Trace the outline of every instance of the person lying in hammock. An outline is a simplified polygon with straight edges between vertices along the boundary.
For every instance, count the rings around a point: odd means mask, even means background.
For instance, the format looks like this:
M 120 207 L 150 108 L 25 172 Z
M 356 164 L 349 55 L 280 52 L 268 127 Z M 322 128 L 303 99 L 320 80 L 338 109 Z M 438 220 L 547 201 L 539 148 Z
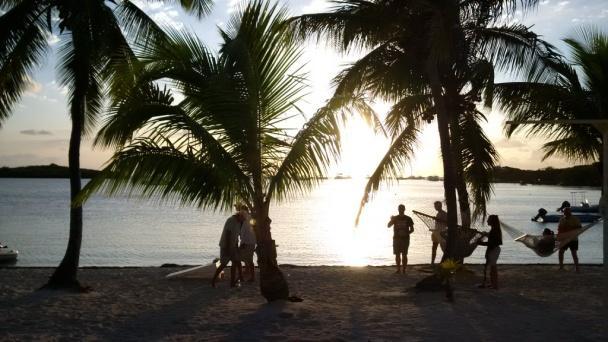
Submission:
M 543 255 L 548 255 L 552 253 L 555 247 L 556 239 L 555 235 L 553 231 L 547 228 L 545 228 L 542 234 L 542 238 L 538 241 L 537 248 L 538 252 Z

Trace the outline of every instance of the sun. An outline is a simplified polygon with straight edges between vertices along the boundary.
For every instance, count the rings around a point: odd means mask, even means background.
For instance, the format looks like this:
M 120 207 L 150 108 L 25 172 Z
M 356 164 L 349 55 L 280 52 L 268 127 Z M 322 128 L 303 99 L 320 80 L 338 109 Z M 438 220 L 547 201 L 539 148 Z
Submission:
M 375 134 L 373 129 L 362 118 L 352 118 L 344 127 L 341 134 L 342 156 L 341 160 L 337 166 L 337 172 L 355 179 L 359 179 L 367 177 L 372 174 L 389 145 L 388 139 L 379 134 Z

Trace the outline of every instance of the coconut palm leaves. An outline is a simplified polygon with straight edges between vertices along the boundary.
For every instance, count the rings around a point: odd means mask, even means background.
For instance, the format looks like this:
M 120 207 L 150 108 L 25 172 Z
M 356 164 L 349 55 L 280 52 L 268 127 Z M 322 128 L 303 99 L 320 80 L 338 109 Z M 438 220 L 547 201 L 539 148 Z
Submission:
M 112 90 L 110 94 L 119 94 L 131 81 L 127 75 L 138 66 L 129 42 L 135 40 L 156 42 L 162 33 L 156 24 L 131 1 L 101 0 L 35 0 L 9 1 L 0 1 L 0 9 L 4 12 L 0 19 L 0 124 L 9 116 L 14 106 L 30 85 L 32 70 L 41 63 L 50 49 L 48 38 L 54 33 L 58 34 L 60 42 L 58 53 L 59 84 L 68 89 L 69 108 L 72 124 L 69 151 L 70 185 L 71 198 L 74 199 L 81 189 L 79 154 L 82 135 L 91 132 L 102 109 L 103 99 L 108 84 Z M 82 235 L 82 207 L 74 206 L 70 213 L 70 236 L 65 257 L 48 283 L 52 286 L 79 286 L 76 279 Z M 200 16 L 209 10 L 212 0 L 183 0 L 178 3 L 186 10 Z
M 547 72 L 541 77 L 531 74 L 529 82 L 517 82 L 501 83 L 496 86 L 496 96 L 502 109 L 510 120 L 517 122 L 529 120 L 545 120 L 607 119 L 608 111 L 608 35 L 595 29 L 582 29 L 578 38 L 568 38 L 564 40 L 571 50 L 571 62 L 556 58 L 547 60 Z M 602 152 L 602 141 L 601 134 L 591 126 L 583 125 L 548 125 L 536 124 L 524 127 L 517 125 L 506 126 L 506 131 L 509 136 L 518 131 L 522 131 L 528 135 L 537 135 L 546 137 L 550 141 L 544 144 L 545 159 L 557 154 L 572 161 L 587 162 L 599 160 Z
M 252 208 L 256 226 L 262 293 L 268 300 L 285 299 L 288 295 L 287 284 L 278 267 L 270 227 L 269 210 L 271 201 L 279 201 L 308 190 L 319 182 L 326 169 L 338 157 L 340 111 L 333 108 L 367 108 L 355 97 L 336 98 L 306 121 L 299 131 L 290 128 L 300 124 L 301 113 L 298 104 L 305 94 L 306 85 L 300 62 L 301 50 L 294 42 L 283 24 L 286 16 L 285 10 L 261 1 L 252 2 L 232 19 L 227 29 L 221 31 L 223 43 L 218 54 L 212 54 L 197 37 L 187 33 L 169 32 L 165 38 L 139 47 L 140 64 L 131 88 L 116 100 L 96 140 L 98 144 L 115 147 L 117 151 L 99 175 L 86 186 L 78 200 L 83 201 L 94 192 L 100 190 L 110 194 L 132 190 L 144 196 L 207 208 L 230 209 L 236 202 L 244 202 Z M 170 92 L 160 85 L 165 81 L 184 99 L 176 102 Z
M 299 37 L 326 37 L 330 44 L 344 51 L 359 47 L 367 48 L 368 53 L 340 74 L 335 81 L 337 95 L 350 94 L 365 94 L 395 104 L 386 117 L 385 125 L 394 140 L 390 151 L 385 156 L 367 184 L 363 202 L 367 201 L 368 191 L 377 189 L 379 182 L 395 176 L 397 167 L 411 157 L 413 147 L 404 148 L 403 142 L 416 143 L 412 136 L 441 112 L 435 100 L 442 97 L 451 129 L 448 136 L 440 137 L 451 141 L 457 171 L 471 186 L 477 214 L 485 215 L 485 203 L 491 193 L 491 173 L 498 156 L 478 124 L 472 122 L 484 119 L 474 106 L 483 99 L 491 106 L 495 69 L 504 71 L 523 70 L 528 73 L 543 74 L 543 64 L 539 56 L 552 54 L 552 47 L 538 39 L 536 35 L 522 25 L 503 25 L 497 20 L 502 15 L 514 13 L 515 8 L 526 9 L 534 6 L 537 1 L 448 1 L 444 2 L 412 0 L 396 1 L 389 0 L 351 1 L 336 1 L 332 12 L 313 14 L 292 18 L 289 23 Z M 432 79 L 429 67 L 437 70 L 435 79 L 439 82 L 433 94 Z
M 137 190 L 145 195 L 205 207 L 228 209 L 237 201 L 245 201 L 262 214 L 272 199 L 280 200 L 311 189 L 339 154 L 338 124 L 340 120 L 332 109 L 337 103 L 332 103 L 316 112 L 295 135 L 290 128 L 298 123 L 301 114 L 297 105 L 305 94 L 306 85 L 299 61 L 301 49 L 294 44 L 282 23 L 286 15 L 284 9 L 255 1 L 236 16 L 226 30 L 221 31 L 224 41 L 218 55 L 213 54 L 193 35 L 174 32 L 169 33 L 166 40 L 141 48 L 142 71 L 138 76 L 138 86 L 114 105 L 96 140 L 98 144 L 117 147 L 118 151 L 103 170 L 102 175 L 91 182 L 84 190 L 84 197 L 101 188 L 111 193 L 128 189 Z M 167 79 L 173 88 L 185 97 L 177 103 L 169 92 L 155 83 Z M 344 107 L 358 105 L 357 99 L 334 100 Z M 154 165 L 157 158 L 163 165 Z

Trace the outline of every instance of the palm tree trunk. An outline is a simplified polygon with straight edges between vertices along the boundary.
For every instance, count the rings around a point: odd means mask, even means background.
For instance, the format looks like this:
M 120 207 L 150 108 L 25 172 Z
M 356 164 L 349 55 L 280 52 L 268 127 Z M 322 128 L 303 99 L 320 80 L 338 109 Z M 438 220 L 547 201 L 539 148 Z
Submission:
M 471 222 L 471 214 L 469 196 L 465 178 L 463 161 L 461 152 L 460 141 L 462 132 L 458 124 L 458 118 L 455 114 L 451 119 L 451 124 L 450 129 L 452 140 L 452 151 L 454 159 L 455 179 L 455 184 L 458 196 L 458 201 L 461 217 L 461 225 L 466 228 L 470 228 Z
M 53 288 L 75 288 L 80 289 L 80 285 L 77 279 L 77 275 L 82 238 L 83 222 L 83 211 L 81 206 L 75 207 L 71 206 L 72 201 L 81 190 L 81 179 L 79 153 L 83 128 L 84 110 L 84 96 L 79 96 L 81 97 L 72 104 L 71 113 L 72 130 L 69 145 L 69 153 L 68 157 L 69 161 L 70 188 L 70 228 L 68 245 L 63 259 L 47 283 L 46 287 Z
M 271 229 L 271 220 L 269 217 L 269 202 L 262 199 L 257 199 L 255 207 L 255 214 L 256 224 L 255 228 L 257 241 L 257 246 L 256 250 L 258 258 L 258 266 L 260 270 L 260 289 L 262 294 L 268 302 L 279 300 L 287 300 L 289 296 L 289 288 L 286 280 L 278 265 L 276 246 L 275 242 L 272 238 Z
M 434 102 L 437 109 L 437 118 L 443 164 L 444 178 L 444 189 L 447 211 L 447 216 L 448 236 L 446 250 L 444 258 L 451 258 L 454 254 L 455 239 L 457 232 L 457 208 L 455 186 L 455 174 L 453 157 L 451 145 L 449 125 L 449 113 L 445 104 L 438 68 L 436 63 L 431 62 L 428 66 L 427 71 L 431 86 L 431 90 Z

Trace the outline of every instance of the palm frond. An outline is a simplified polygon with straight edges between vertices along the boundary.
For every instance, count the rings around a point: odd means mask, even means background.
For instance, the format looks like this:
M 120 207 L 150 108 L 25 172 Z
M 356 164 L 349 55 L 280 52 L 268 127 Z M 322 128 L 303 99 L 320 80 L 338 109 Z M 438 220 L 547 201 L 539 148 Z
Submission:
M 403 97 L 400 101 L 393 105 L 391 109 L 387 114 L 385 122 L 389 135 L 394 139 L 408 126 L 414 126 L 418 127 L 422 124 L 422 120 L 430 122 L 435 114 L 432 97 L 426 94 L 421 94 L 417 95 L 411 95 Z
M 119 3 L 114 10 L 117 18 L 120 23 L 123 30 L 133 43 L 138 44 L 148 44 L 157 39 L 161 39 L 164 37 L 164 33 L 160 26 L 147 14 L 131 1 L 126 0 Z
M 493 192 L 493 172 L 497 165 L 498 159 L 498 154 L 489 138 L 485 134 L 479 123 L 480 119 L 483 115 L 478 112 L 471 112 L 460 116 L 459 125 L 459 130 L 463 133 L 459 134 L 457 145 L 462 159 L 464 170 L 464 177 L 469 186 L 472 193 L 472 201 L 474 205 L 473 214 L 473 219 L 481 218 L 485 218 L 487 211 L 487 204 Z
M 334 1 L 334 8 L 328 13 L 305 14 L 297 17 L 290 18 L 287 23 L 296 35 L 302 39 L 316 36 L 317 41 L 323 39 L 327 44 L 347 52 L 350 48 L 362 48 L 366 49 L 373 48 L 379 44 L 394 37 L 391 29 L 398 26 L 400 20 L 407 20 L 407 8 L 397 1 L 365 1 L 361 0 L 351 1 Z
M 37 1 L 24 1 L 18 3 L 6 13 L 0 17 L 0 128 L 3 121 L 7 119 L 16 103 L 31 84 L 30 76 L 33 70 L 44 58 L 49 49 L 44 17 L 41 10 L 37 6 Z
M 328 168 L 340 155 L 339 117 L 335 113 L 346 106 L 340 99 L 334 98 L 324 107 L 319 110 L 304 126 L 298 133 L 291 144 L 289 149 L 269 183 L 267 197 L 280 201 L 297 194 L 301 194 L 319 183 Z
M 398 137 L 394 140 L 386 153 L 367 182 L 358 212 L 355 221 L 357 225 L 364 207 L 374 192 L 378 190 L 381 182 L 392 179 L 397 178 L 400 172 L 408 161 L 412 158 L 416 145 L 418 134 L 418 130 L 415 125 L 410 125 L 404 129 Z
M 179 150 L 169 143 L 163 146 L 152 140 L 144 138 L 136 141 L 119 152 L 115 154 L 109 163 L 100 174 L 91 180 L 78 196 L 76 203 L 82 203 L 96 192 L 101 191 L 109 195 L 128 193 L 149 198 L 154 198 L 164 201 L 176 201 L 184 205 L 196 205 L 203 208 L 228 209 L 237 201 L 247 195 L 244 191 L 248 185 L 239 183 L 239 178 L 231 174 L 229 170 L 218 168 L 200 156 L 190 152 Z
M 538 78 L 551 76 L 551 70 L 546 67 L 545 61 L 557 58 L 560 58 L 554 47 L 546 41 L 542 40 L 526 26 L 521 24 L 515 24 L 513 25 L 505 25 L 494 27 L 474 27 L 469 30 L 479 48 L 479 50 L 484 59 L 491 61 L 496 68 L 501 71 L 512 74 L 516 74 Z M 548 71 L 550 76 L 544 76 Z

